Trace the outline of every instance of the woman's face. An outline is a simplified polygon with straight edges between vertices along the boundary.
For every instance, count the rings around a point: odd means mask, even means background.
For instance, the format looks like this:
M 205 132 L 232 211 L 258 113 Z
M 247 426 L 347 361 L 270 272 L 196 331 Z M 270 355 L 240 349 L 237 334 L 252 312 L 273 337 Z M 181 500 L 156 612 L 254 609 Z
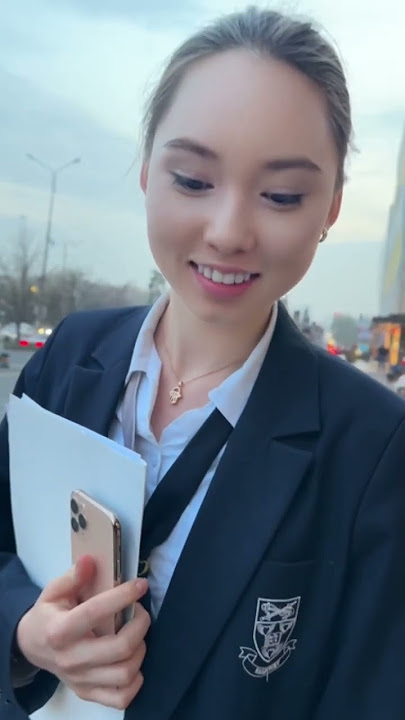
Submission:
M 340 210 L 341 193 L 336 193 L 338 158 L 329 124 L 325 100 L 317 87 L 303 75 L 285 64 L 241 50 L 231 51 L 200 61 L 186 73 L 169 110 L 157 129 L 151 154 L 142 169 L 141 184 L 145 193 L 149 240 L 154 259 L 174 292 L 193 314 L 201 319 L 228 324 L 244 322 L 263 322 L 273 303 L 299 282 L 310 266 L 324 228 L 334 223 Z

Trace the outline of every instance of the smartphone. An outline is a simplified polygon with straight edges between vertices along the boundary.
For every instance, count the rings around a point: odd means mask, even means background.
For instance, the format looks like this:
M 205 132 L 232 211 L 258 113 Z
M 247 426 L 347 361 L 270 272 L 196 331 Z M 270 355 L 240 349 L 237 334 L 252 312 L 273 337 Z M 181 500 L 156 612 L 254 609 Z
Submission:
M 94 580 L 86 588 L 80 597 L 80 601 L 82 602 L 100 593 L 118 586 L 122 582 L 121 559 L 121 528 L 118 518 L 109 510 L 81 490 L 72 491 L 70 502 L 70 517 L 72 564 L 76 562 L 80 556 L 91 555 L 96 560 L 97 570 Z M 97 636 L 109 635 L 114 634 L 122 627 L 123 621 L 122 613 L 105 620 L 93 629 Z

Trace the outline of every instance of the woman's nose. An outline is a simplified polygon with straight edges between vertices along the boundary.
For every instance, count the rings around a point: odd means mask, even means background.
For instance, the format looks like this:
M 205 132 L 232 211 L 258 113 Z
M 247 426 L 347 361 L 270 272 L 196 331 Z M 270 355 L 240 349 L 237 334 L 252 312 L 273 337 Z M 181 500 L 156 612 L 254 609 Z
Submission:
M 206 243 L 216 250 L 219 254 L 230 255 L 248 251 L 252 249 L 255 243 L 253 228 L 249 212 L 245 205 L 235 198 L 229 198 L 226 200 L 218 200 L 216 206 L 211 209 L 209 220 L 206 226 L 205 233 L 205 239 Z

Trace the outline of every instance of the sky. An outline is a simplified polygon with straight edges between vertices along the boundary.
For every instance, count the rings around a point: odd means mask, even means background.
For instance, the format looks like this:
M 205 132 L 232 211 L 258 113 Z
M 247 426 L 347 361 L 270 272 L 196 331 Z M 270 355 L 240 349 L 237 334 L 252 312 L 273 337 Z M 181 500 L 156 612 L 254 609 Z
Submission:
M 0 253 L 6 257 L 21 230 L 21 216 L 25 216 L 27 230 L 34 244 L 42 253 L 49 197 L 50 172 L 27 158 L 27 152 L 54 169 L 79 156 L 82 161 L 59 173 L 49 267 L 69 266 L 82 269 L 91 277 L 121 284 L 131 282 L 145 287 L 154 264 L 148 248 L 143 198 L 138 186 L 140 121 L 145 98 L 159 76 L 167 57 L 188 34 L 217 15 L 247 6 L 235 0 L 45 0 L 18 0 L 3 4 L 0 21 Z M 326 244 L 321 246 L 308 275 L 290 295 L 290 307 L 297 309 L 308 306 L 314 319 L 321 320 L 335 311 L 369 314 L 378 313 L 380 268 L 389 209 L 395 194 L 398 152 L 405 123 L 405 101 L 403 37 L 405 10 L 404 0 L 338 0 L 298 0 L 286 2 L 256 4 L 308 16 L 319 22 L 338 46 L 346 69 L 352 99 L 357 151 L 350 159 L 342 213 Z

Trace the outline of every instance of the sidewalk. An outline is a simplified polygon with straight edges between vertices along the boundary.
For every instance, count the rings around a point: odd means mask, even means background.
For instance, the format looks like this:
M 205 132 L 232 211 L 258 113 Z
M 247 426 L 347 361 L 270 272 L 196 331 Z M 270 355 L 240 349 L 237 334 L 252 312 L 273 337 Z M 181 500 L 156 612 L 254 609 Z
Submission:
M 354 366 L 361 370 L 367 374 L 374 379 L 378 381 L 384 385 L 388 388 L 392 388 L 392 386 L 389 382 L 386 377 L 386 372 L 382 371 L 378 368 L 378 365 L 375 361 L 371 360 L 367 362 L 363 360 L 355 361 Z

